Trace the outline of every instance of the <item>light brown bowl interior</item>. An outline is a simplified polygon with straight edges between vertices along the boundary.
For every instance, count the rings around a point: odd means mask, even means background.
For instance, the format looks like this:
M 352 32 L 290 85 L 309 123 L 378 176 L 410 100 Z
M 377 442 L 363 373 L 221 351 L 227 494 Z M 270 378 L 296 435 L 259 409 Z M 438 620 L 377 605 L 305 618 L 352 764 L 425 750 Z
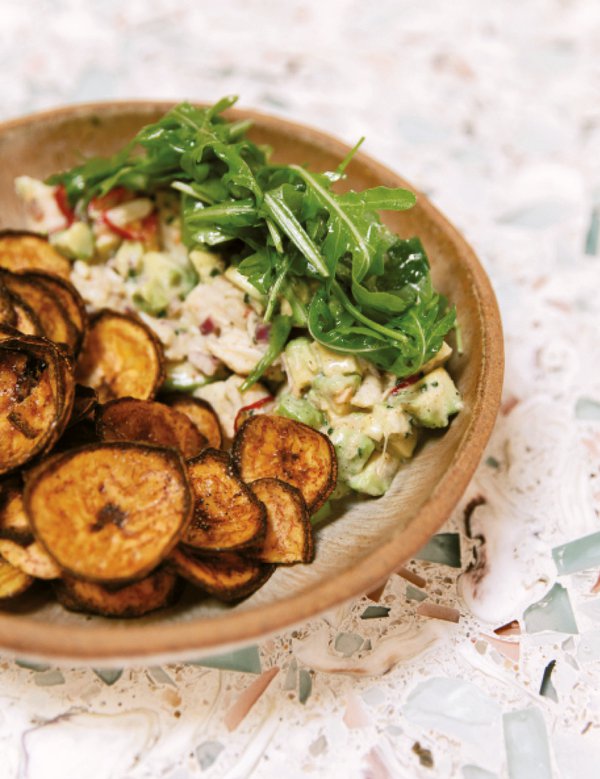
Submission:
M 466 406 L 443 435 L 430 436 L 419 448 L 414 460 L 403 467 L 389 493 L 381 499 L 360 501 L 319 532 L 316 559 L 313 565 L 279 569 L 262 590 L 234 608 L 191 596 L 169 611 L 134 621 L 92 619 L 66 612 L 51 599 L 34 596 L 15 609 L 5 605 L 0 615 L 0 648 L 23 656 L 108 665 L 190 658 L 252 640 L 291 626 L 378 586 L 395 568 L 411 557 L 444 522 L 467 486 L 490 435 L 500 401 L 503 367 L 503 343 L 499 314 L 493 291 L 471 247 L 422 194 L 416 207 L 407 213 L 384 215 L 387 223 L 403 236 L 419 235 L 428 251 L 436 284 L 457 307 L 465 355 L 453 357 L 450 369 L 462 393 Z M 3 162 L 0 178 L 0 229 L 23 226 L 22 214 L 14 194 L 13 179 L 21 173 L 41 177 L 77 163 L 84 156 L 114 152 L 142 125 L 154 120 L 168 108 L 168 104 L 131 102 L 73 106 L 0 125 L 0 158 Z M 312 170 L 334 169 L 347 152 L 345 144 L 312 129 L 261 114 L 236 110 L 229 113 L 232 118 L 249 117 L 254 121 L 251 139 L 272 146 L 274 160 L 308 164 Z M 363 154 L 358 154 L 348 169 L 348 186 L 356 190 L 377 185 L 410 186 L 402 178 Z

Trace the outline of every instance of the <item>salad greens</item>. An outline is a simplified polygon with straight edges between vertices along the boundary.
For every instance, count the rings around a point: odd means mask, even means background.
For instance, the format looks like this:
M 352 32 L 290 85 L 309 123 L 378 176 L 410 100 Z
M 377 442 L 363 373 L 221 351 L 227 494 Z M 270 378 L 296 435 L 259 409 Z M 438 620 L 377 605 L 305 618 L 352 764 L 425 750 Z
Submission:
M 336 193 L 331 186 L 341 179 L 360 141 L 334 172 L 314 173 L 299 165 L 276 165 L 268 163 L 268 150 L 246 139 L 247 121 L 227 122 L 220 114 L 237 100 L 228 96 L 209 108 L 197 108 L 186 102 L 176 106 L 157 122 L 143 128 L 127 146 L 109 159 L 94 158 L 69 171 L 50 177 L 49 184 L 64 184 L 71 206 L 83 205 L 117 187 L 146 192 L 169 186 L 181 192 L 182 236 L 188 248 L 227 250 L 231 262 L 265 298 L 265 320 L 272 322 L 268 352 L 245 382 L 245 388 L 256 382 L 282 350 L 293 327 L 307 327 L 315 340 L 336 351 L 355 353 L 401 378 L 415 373 L 441 348 L 444 337 L 455 325 L 455 311 L 432 287 L 428 259 L 418 238 L 401 239 L 382 224 L 377 211 L 410 209 L 416 202 L 412 192 L 379 186 L 361 192 Z

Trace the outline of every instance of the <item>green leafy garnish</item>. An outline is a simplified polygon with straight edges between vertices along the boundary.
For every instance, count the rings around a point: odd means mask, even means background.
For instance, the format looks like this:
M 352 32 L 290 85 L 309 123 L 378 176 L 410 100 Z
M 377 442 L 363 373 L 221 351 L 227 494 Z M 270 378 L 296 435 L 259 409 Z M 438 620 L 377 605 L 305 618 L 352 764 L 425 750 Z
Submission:
M 333 186 L 344 174 L 362 139 L 333 172 L 314 173 L 299 165 L 269 165 L 267 150 L 246 139 L 247 121 L 229 123 L 220 115 L 236 101 L 227 96 L 210 108 L 198 108 L 186 102 L 176 106 L 157 122 L 143 128 L 128 146 L 109 159 L 92 159 L 71 170 L 51 177 L 48 183 L 63 183 L 72 206 L 120 186 L 145 193 L 169 186 L 181 193 L 182 237 L 188 249 L 219 247 L 266 300 L 265 320 L 272 322 L 268 352 L 244 383 L 245 389 L 257 381 L 282 350 L 293 327 L 307 327 L 315 340 L 334 350 L 355 353 L 400 377 L 413 374 L 440 349 L 445 336 L 455 325 L 455 311 L 432 287 L 428 259 L 418 238 L 400 239 L 380 222 L 379 210 L 407 210 L 415 204 L 415 196 L 407 190 L 380 186 L 360 192 L 334 193 Z

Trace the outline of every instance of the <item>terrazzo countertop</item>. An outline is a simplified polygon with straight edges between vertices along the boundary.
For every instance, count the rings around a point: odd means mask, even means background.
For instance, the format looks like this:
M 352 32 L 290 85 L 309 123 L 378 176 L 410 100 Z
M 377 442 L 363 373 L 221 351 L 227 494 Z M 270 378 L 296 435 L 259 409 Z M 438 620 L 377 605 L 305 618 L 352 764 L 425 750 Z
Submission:
M 213 100 L 228 92 L 241 95 L 241 104 L 317 126 L 351 143 L 366 134 L 365 150 L 424 189 L 474 246 L 495 286 L 505 325 L 507 361 L 504 400 L 495 431 L 476 476 L 442 532 L 410 566 L 413 582 L 394 574 L 384 589 L 256 646 L 194 663 L 116 671 L 56 668 L 3 660 L 0 679 L 0 778 L 5 779 L 106 779 L 318 776 L 375 779 L 417 777 L 594 779 L 600 772 L 600 308 L 600 5 L 592 0 L 530 0 L 481 3 L 471 0 L 412 2 L 226 0 L 213 4 L 156 0 L 146 3 L 23 0 L 0 9 L 3 90 L 0 117 L 9 118 L 65 103 L 126 97 Z M 458 610 L 458 623 L 425 617 L 432 602 Z M 590 534 L 586 545 L 560 547 Z

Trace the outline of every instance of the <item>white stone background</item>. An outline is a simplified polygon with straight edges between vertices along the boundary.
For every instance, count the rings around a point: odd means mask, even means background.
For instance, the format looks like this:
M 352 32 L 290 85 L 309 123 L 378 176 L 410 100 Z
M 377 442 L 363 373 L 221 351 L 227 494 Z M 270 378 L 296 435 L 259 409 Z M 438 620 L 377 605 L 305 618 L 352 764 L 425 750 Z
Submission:
M 463 571 L 473 556 L 463 520 L 465 505 L 477 494 L 488 500 L 472 514 L 473 531 L 486 537 L 487 574 L 475 593 L 472 580 L 448 566 L 422 563 L 414 567 L 428 578 L 428 600 L 458 607 L 462 619 L 457 626 L 417 616 L 403 579 L 392 577 L 379 604 L 391 608 L 388 618 L 361 621 L 365 598 L 258 647 L 263 671 L 277 665 L 281 670 L 235 731 L 226 729 L 225 716 L 256 675 L 189 665 L 127 670 L 110 686 L 90 669 L 25 668 L 7 660 L 0 665 L 0 777 L 27 779 L 186 779 L 190 777 L 423 777 L 592 779 L 600 774 L 600 597 L 591 593 L 598 570 L 560 577 L 573 605 L 579 634 L 521 632 L 518 663 L 506 656 L 515 650 L 482 637 L 504 622 L 518 618 L 523 631 L 523 612 L 558 580 L 550 550 L 555 545 L 599 530 L 600 390 L 600 256 L 596 231 L 600 210 L 600 4 L 595 0 L 408 1 L 298 0 L 143 1 L 7 0 L 0 5 L 1 119 L 67 103 L 114 98 L 215 99 L 227 93 L 240 94 L 240 105 L 265 110 L 324 129 L 350 143 L 366 134 L 365 150 L 425 190 L 475 247 L 494 284 L 503 313 L 507 354 L 505 404 L 483 464 L 445 530 L 461 534 Z M 550 768 L 527 769 L 534 741 L 525 737 L 515 757 L 501 716 L 526 709 L 540 713 L 549 747 Z M 544 666 L 553 658 L 555 699 L 538 694 Z M 304 703 L 299 702 L 298 683 L 311 680 L 312 690 Z M 431 752 L 432 767 L 413 750 L 416 742 Z M 331 671 L 342 666 L 360 676 Z

